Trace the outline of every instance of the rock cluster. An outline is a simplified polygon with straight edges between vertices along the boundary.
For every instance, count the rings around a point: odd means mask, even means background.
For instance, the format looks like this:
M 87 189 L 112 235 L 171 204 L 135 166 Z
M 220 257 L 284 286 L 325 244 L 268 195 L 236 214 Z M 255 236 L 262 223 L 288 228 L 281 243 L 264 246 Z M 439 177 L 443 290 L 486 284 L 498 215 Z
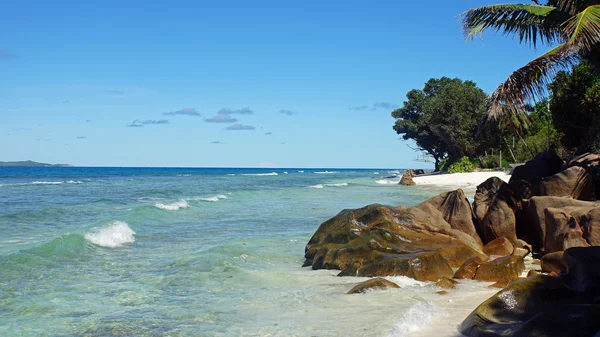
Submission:
M 474 311 L 462 324 L 460 330 L 467 336 L 557 336 L 574 335 L 568 326 L 577 326 L 577 336 L 594 336 L 600 329 L 600 321 L 589 319 L 600 312 L 600 267 L 600 208 L 595 196 L 600 196 L 600 154 L 586 154 L 564 162 L 552 152 L 546 152 L 514 170 L 509 183 L 493 177 L 478 186 L 472 207 L 461 189 L 438 195 L 414 207 L 390 206 L 375 204 L 358 209 L 345 210 L 321 225 L 305 247 L 305 265 L 317 269 L 338 269 L 340 276 L 408 276 L 418 280 L 435 282 L 444 289 L 452 289 L 457 279 L 468 279 L 491 282 L 493 287 L 505 288 Z M 541 268 L 547 275 L 530 272 L 527 279 L 519 279 L 525 268 L 523 258 L 531 253 L 542 257 Z M 377 279 L 350 291 L 359 292 L 366 288 L 394 287 L 383 280 Z M 406 171 L 402 179 L 403 184 L 412 184 L 412 172 Z

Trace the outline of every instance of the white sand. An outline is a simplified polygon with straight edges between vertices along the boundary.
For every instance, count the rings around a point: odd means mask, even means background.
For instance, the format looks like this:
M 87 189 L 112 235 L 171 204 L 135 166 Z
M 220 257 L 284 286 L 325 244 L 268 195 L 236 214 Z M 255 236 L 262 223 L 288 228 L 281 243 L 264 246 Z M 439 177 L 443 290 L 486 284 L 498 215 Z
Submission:
M 452 189 L 462 188 L 468 195 L 476 190 L 476 187 L 491 177 L 497 177 L 507 182 L 510 180 L 510 175 L 503 172 L 473 172 L 469 173 L 442 174 L 436 175 L 417 177 L 412 178 L 417 185 L 427 185 L 443 187 L 447 187 L 449 190 Z

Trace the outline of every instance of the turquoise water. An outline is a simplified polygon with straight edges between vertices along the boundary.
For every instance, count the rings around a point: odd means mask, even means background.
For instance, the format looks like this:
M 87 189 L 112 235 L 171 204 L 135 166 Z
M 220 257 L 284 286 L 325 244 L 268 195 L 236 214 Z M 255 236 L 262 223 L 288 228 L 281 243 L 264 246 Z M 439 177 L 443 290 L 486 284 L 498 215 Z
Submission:
M 0 336 L 381 336 L 428 335 L 432 329 L 453 336 L 458 313 L 466 315 L 477 303 L 466 308 L 461 304 L 475 294 L 487 295 L 490 291 L 482 286 L 468 284 L 470 296 L 440 297 L 435 286 L 402 278 L 391 278 L 401 285 L 403 289 L 360 295 L 343 295 L 361 278 L 339 278 L 334 271 L 314 271 L 302 267 L 304 246 L 319 224 L 346 208 L 360 207 L 370 203 L 414 205 L 440 192 L 422 187 L 407 188 L 393 183 L 399 179 L 383 179 L 394 172 L 387 170 L 231 169 L 41 168 L 0 168 Z

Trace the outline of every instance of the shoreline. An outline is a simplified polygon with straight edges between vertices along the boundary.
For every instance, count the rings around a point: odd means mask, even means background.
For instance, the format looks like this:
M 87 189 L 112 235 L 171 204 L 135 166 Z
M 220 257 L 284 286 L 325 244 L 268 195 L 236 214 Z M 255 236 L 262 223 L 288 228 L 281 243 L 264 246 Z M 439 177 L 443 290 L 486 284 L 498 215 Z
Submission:
M 417 186 L 429 186 L 443 188 L 447 188 L 450 190 L 461 188 L 468 197 L 473 197 L 477 187 L 479 185 L 491 177 L 497 177 L 508 183 L 510 179 L 511 175 L 501 171 L 484 171 L 480 172 L 458 173 L 449 173 L 433 175 L 419 176 L 412 177 Z

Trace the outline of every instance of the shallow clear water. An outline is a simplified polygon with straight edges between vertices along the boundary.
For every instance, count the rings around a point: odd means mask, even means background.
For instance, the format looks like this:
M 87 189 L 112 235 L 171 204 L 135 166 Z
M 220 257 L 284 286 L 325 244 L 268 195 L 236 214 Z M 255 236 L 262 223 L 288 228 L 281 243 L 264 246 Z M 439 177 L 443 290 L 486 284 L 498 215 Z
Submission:
M 302 267 L 304 246 L 319 225 L 345 208 L 361 207 L 370 203 L 414 205 L 440 192 L 433 188 L 405 187 L 385 182 L 389 170 L 233 169 L 40 168 L 0 168 L 0 336 L 394 336 L 455 336 L 457 324 L 480 302 L 494 292 L 485 284 L 467 283 L 445 296 L 436 295 L 437 286 L 402 278 L 391 278 L 403 288 L 357 295 L 344 295 L 347 290 L 364 278 L 338 278 L 335 271 L 314 271 Z

